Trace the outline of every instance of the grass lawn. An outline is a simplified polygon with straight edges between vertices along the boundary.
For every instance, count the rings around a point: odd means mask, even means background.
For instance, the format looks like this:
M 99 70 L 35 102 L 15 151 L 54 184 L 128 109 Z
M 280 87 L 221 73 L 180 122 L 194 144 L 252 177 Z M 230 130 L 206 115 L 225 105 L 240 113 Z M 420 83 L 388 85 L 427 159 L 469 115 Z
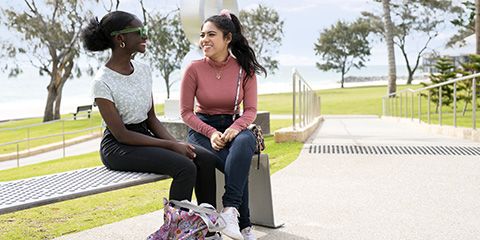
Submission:
M 158 182 L 141 185 L 57 203 L 6 214 L 0 215 L 0 239 L 50 239 L 63 235 L 88 229 L 161 209 L 163 197 L 167 197 L 171 180 L 164 180 Z M 98 152 L 90 153 L 12 169 L 0 171 L 0 181 L 6 181 L 44 175 L 76 169 L 101 165 Z M 269 154 L 271 169 L 271 173 L 278 171 L 296 159 L 304 144 L 298 143 L 274 143 L 273 136 L 265 138 L 267 147 L 265 153 Z M 272 131 L 290 124 L 289 120 L 272 120 L 271 127 Z

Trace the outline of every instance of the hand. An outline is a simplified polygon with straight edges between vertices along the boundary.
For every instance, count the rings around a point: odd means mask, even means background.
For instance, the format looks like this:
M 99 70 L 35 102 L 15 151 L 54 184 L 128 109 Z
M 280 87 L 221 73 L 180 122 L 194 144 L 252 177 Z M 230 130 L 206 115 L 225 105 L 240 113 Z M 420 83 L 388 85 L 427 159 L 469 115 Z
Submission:
M 214 150 L 218 151 L 225 147 L 226 142 L 222 139 L 222 133 L 218 131 L 217 131 L 213 133 L 210 138 L 211 145 Z
M 171 150 L 172 150 L 187 157 L 191 159 L 193 159 L 196 157 L 195 148 L 193 145 L 182 142 L 175 142 L 173 145 Z
M 239 131 L 235 129 L 231 128 L 227 128 L 224 133 L 223 133 L 221 137 L 224 142 L 229 142 L 231 141 L 238 135 Z

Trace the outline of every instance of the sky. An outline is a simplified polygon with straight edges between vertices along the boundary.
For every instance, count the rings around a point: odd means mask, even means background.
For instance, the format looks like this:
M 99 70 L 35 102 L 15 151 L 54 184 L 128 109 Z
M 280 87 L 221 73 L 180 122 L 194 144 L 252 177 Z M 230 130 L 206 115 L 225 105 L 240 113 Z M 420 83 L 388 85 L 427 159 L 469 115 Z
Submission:
M 339 20 L 352 21 L 359 17 L 362 11 L 381 11 L 380 3 L 376 3 L 371 0 L 297 0 L 293 1 L 289 0 L 237 0 L 238 9 L 252 9 L 262 4 L 277 10 L 284 23 L 284 34 L 281 45 L 275 58 L 279 60 L 281 65 L 313 65 L 320 60 L 319 56 L 316 56 L 314 50 L 314 43 L 318 40 L 321 31 L 327 28 Z M 149 10 L 164 12 L 168 12 L 187 3 L 190 5 L 202 2 L 216 2 L 220 3 L 234 2 L 234 0 L 144 0 L 145 7 Z M 372 43 L 372 50 L 367 65 L 387 65 L 387 53 L 385 44 L 377 40 Z M 141 17 L 141 8 L 138 0 L 120 0 L 120 4 L 119 9 L 131 12 Z M 443 49 L 445 42 L 454 32 L 445 29 L 430 45 L 430 47 L 427 51 L 434 49 L 438 51 Z M 421 46 L 422 41 L 418 41 L 418 35 L 414 41 L 407 42 L 409 55 L 413 55 Z M 95 7 L 91 7 L 95 14 L 100 18 L 107 12 L 101 4 L 97 4 Z M 406 64 L 399 50 L 395 48 L 396 54 L 397 66 Z M 8 1 L 1 4 L 12 4 L 16 1 Z M 25 4 L 16 4 L 18 8 Z M 107 0 L 103 0 L 103 2 L 110 2 Z
M 282 40 L 282 44 L 276 57 L 282 65 L 313 65 L 321 59 L 316 55 L 313 49 L 315 43 L 323 30 L 329 27 L 339 20 L 350 22 L 361 16 L 361 11 L 370 11 L 377 12 L 382 10 L 380 4 L 369 0 L 287 0 L 238 0 L 237 2 L 239 9 L 251 9 L 256 7 L 260 4 L 265 5 L 274 9 L 279 13 L 281 19 L 284 20 L 284 35 Z M 373 41 L 372 50 L 367 65 L 387 65 L 387 52 L 385 43 L 378 41 Z M 145 0 L 146 6 L 157 10 L 162 9 L 173 9 L 182 4 L 182 0 Z M 427 51 L 435 50 L 442 51 L 445 43 L 453 34 L 452 30 L 444 29 L 434 41 L 430 43 L 430 47 Z M 418 41 L 420 36 L 415 36 L 415 40 L 409 39 L 407 51 L 412 56 L 422 48 L 424 41 Z M 138 4 L 137 0 L 123 0 L 120 7 L 128 7 L 128 9 L 134 9 Z M 397 65 L 406 65 L 402 55 L 397 48 L 396 53 Z M 190 1 L 184 2 L 209 2 L 209 0 L 201 1 Z M 226 0 L 217 0 L 217 2 L 230 2 Z

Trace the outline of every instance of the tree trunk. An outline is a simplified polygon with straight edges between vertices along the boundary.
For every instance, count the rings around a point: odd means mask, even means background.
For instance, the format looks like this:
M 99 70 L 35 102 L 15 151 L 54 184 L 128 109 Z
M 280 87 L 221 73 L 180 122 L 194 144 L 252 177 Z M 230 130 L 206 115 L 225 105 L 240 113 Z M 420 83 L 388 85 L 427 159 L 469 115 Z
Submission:
M 393 33 L 393 24 L 391 20 L 390 11 L 390 0 L 382 0 L 382 2 L 384 14 L 385 35 L 387 45 L 388 53 L 389 76 L 388 87 L 388 94 L 395 93 L 396 91 L 396 68 L 394 48 Z
M 408 85 L 412 83 L 413 79 L 414 72 L 413 71 L 409 71 L 408 73 L 408 77 L 406 85 L 407 83 Z
M 462 116 L 465 116 L 466 110 L 467 110 L 468 102 L 469 101 L 465 101 L 465 102 L 462 112 Z
M 54 120 L 53 107 L 56 97 L 56 89 L 53 82 L 51 82 L 47 88 L 48 92 L 47 101 L 45 107 L 44 113 L 43 122 L 51 121 Z
M 49 86 L 47 87 L 48 91 L 47 103 L 46 103 L 43 121 L 44 122 L 60 119 L 60 111 L 62 95 L 63 87 L 67 79 L 70 77 L 73 66 L 73 62 L 74 54 L 68 54 L 62 62 L 54 62 L 54 64 L 58 64 L 57 68 L 54 65 L 51 75 L 51 80 Z
M 63 81 L 57 89 L 57 95 L 55 99 L 54 116 L 54 120 L 59 119 L 61 118 L 60 111 L 62 96 L 63 89 L 64 83 Z
M 170 85 L 169 76 L 167 75 L 168 76 L 164 76 L 165 81 L 166 85 L 167 95 L 167 99 L 170 99 Z
M 475 3 L 475 25 L 476 43 L 476 54 L 480 54 L 480 0 L 476 0 Z
M 344 77 L 345 73 L 342 71 L 341 78 L 341 88 L 344 88 Z

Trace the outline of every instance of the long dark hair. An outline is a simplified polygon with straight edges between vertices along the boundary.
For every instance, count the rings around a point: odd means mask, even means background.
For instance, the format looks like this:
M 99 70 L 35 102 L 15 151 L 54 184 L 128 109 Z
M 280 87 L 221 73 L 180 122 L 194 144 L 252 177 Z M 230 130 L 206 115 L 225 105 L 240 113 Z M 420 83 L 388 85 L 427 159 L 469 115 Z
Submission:
M 82 29 L 81 36 L 82 41 L 84 46 L 87 50 L 94 51 L 101 51 L 105 50 L 109 48 L 114 49 L 114 45 L 111 35 L 110 37 L 111 32 L 121 30 L 128 26 L 136 17 L 136 16 L 130 13 L 125 12 L 121 11 L 116 11 L 106 14 L 99 23 L 98 18 L 94 18 L 90 20 L 86 28 Z
M 263 72 L 266 76 L 267 74 L 266 69 L 258 63 L 255 52 L 253 50 L 249 45 L 248 41 L 243 34 L 243 28 L 238 18 L 234 14 L 230 13 L 231 20 L 228 16 L 222 15 L 215 15 L 210 17 L 203 22 L 211 22 L 218 28 L 223 32 L 224 38 L 230 33 L 232 34 L 232 41 L 230 42 L 228 47 L 246 73 L 245 80 L 247 76 L 251 77 L 255 73 L 259 73 Z

